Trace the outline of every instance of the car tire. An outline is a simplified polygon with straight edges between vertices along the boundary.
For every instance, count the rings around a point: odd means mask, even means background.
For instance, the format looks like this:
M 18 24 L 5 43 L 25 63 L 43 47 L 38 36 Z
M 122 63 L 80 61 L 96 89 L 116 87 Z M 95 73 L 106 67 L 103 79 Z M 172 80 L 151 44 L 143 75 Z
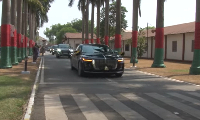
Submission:
M 116 73 L 115 76 L 118 77 L 122 77 L 123 73 Z
M 56 58 L 60 58 L 60 56 L 56 54 Z
M 81 62 L 79 62 L 78 67 L 78 75 L 81 77 L 85 76 L 84 75 L 84 73 L 81 66 Z

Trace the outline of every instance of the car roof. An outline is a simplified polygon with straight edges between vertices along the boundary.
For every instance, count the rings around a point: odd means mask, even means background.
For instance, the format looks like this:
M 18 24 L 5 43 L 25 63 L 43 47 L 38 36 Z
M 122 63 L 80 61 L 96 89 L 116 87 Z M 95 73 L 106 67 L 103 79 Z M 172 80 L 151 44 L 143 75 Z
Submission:
M 100 47 L 102 46 L 106 46 L 109 47 L 107 45 L 99 44 L 79 44 L 82 46 L 96 46 Z

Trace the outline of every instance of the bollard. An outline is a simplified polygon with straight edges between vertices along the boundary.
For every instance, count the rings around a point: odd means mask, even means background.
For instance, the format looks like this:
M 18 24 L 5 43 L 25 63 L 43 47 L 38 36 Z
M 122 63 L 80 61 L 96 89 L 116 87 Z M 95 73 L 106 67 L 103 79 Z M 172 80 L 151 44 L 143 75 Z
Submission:
M 25 66 L 24 71 L 20 72 L 23 74 L 30 74 L 30 71 L 27 71 L 27 65 L 28 57 L 25 57 Z
M 27 63 L 28 59 L 29 58 L 25 57 L 25 67 L 24 71 L 27 71 Z

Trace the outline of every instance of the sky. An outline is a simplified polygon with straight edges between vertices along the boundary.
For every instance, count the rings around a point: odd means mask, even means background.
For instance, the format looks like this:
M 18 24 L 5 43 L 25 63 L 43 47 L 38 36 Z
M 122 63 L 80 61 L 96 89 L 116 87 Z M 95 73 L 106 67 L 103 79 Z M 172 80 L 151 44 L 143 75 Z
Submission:
M 164 26 L 170 26 L 178 24 L 186 23 L 195 21 L 196 1 L 197 0 L 168 0 L 165 2 L 164 11 Z M 76 18 L 81 19 L 82 17 L 81 13 L 78 9 L 77 6 L 78 0 L 75 0 L 74 6 L 72 7 L 68 7 L 68 4 L 69 0 L 54 0 L 56 1 L 51 4 L 51 7 L 48 13 L 49 21 L 43 25 L 44 26 L 39 29 L 39 35 L 44 38 L 46 38 L 45 34 L 44 36 L 44 31 L 51 26 L 58 23 L 62 24 L 66 24 L 67 22 L 71 22 L 72 20 Z M 156 14 L 157 0 L 141 0 L 141 17 L 139 17 L 138 24 L 141 27 L 146 27 L 148 22 L 149 26 L 156 26 Z M 127 11 L 125 20 L 126 19 L 128 23 L 128 28 L 127 26 L 126 30 L 132 30 L 132 22 L 133 0 L 121 0 L 122 4 L 122 6 L 125 6 L 128 12 Z M 2 12 L 2 2 L 0 2 L 0 16 Z M 95 27 L 96 25 L 96 8 L 95 10 Z M 91 6 L 89 7 L 90 11 L 91 11 Z M 90 20 L 90 15 L 89 18 Z

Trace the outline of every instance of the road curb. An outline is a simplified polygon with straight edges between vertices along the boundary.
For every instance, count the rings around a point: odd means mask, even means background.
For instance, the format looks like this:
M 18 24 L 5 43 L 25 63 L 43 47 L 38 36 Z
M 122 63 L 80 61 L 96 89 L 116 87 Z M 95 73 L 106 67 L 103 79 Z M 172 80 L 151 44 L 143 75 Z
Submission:
M 37 87 L 37 85 L 39 78 L 40 72 L 42 67 L 41 67 L 43 62 L 43 58 L 41 58 L 39 68 L 37 72 L 36 79 L 35 77 L 35 82 L 33 86 L 31 95 L 29 101 L 27 109 L 25 114 L 23 120 L 30 120 L 30 116 L 32 111 L 32 108 L 34 104 L 34 100 Z

